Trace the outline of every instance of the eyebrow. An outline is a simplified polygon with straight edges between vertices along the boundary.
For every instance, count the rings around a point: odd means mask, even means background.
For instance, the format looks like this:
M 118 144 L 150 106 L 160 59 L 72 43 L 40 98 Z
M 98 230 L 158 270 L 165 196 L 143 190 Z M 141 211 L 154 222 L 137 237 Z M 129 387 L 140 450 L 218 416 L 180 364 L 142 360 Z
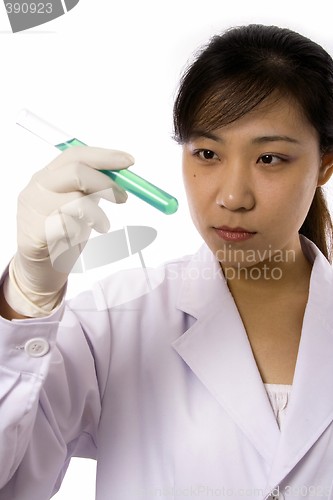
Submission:
M 260 136 L 252 139 L 251 144 L 261 144 L 269 142 L 280 142 L 282 141 L 297 144 L 301 142 L 294 138 L 284 135 L 268 135 L 264 136 Z M 193 139 L 202 137 L 210 139 L 220 143 L 225 143 L 223 137 L 218 136 L 212 132 L 196 130 L 192 132 L 191 137 Z
M 251 142 L 255 144 L 260 144 L 268 142 L 276 142 L 283 141 L 291 143 L 300 144 L 300 143 L 301 142 L 294 138 L 287 136 L 283 135 L 283 136 L 277 135 L 275 135 L 271 136 L 265 136 L 254 138 Z

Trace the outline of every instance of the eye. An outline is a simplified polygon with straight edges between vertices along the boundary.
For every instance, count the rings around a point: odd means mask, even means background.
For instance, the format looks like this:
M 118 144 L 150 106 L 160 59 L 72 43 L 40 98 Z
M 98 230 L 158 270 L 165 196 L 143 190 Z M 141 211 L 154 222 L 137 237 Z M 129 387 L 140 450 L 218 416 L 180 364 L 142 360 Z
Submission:
M 193 154 L 203 160 L 209 160 L 218 159 L 218 156 L 212 150 L 206 149 L 201 149 L 194 151 L 194 153 Z
M 258 158 L 257 163 L 262 163 L 268 165 L 274 165 L 281 162 L 286 161 L 286 159 L 276 155 L 272 154 L 264 154 Z

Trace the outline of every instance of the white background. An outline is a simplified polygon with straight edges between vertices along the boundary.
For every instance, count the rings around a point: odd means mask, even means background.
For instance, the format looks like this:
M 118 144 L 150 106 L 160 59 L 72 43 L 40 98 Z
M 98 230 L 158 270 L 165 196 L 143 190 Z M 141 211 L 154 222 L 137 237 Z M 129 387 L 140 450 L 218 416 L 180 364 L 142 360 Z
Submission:
M 238 0 L 227 2 L 220 0 L 80 0 L 79 4 L 67 14 L 49 23 L 25 32 L 12 35 L 4 6 L 0 4 L 1 92 L 0 96 L 1 164 L 1 264 L 3 269 L 15 250 L 15 216 L 17 195 L 35 171 L 41 168 L 58 153 L 55 149 L 17 126 L 15 122 L 19 110 L 25 106 L 88 144 L 126 150 L 135 156 L 136 164 L 132 170 L 179 198 L 180 207 L 176 215 L 166 216 L 131 196 L 126 206 L 104 205 L 114 229 L 127 225 L 147 225 L 158 229 L 157 239 L 142 252 L 147 266 L 154 265 L 181 254 L 192 252 L 200 245 L 200 239 L 192 225 L 187 211 L 181 176 L 180 163 L 181 151 L 172 139 L 172 105 L 179 77 L 192 53 L 211 36 L 235 25 L 254 23 L 274 24 L 294 29 L 317 41 L 333 55 L 333 38 L 332 31 L 333 7 L 324 0 L 313 2 L 282 0 L 278 2 Z M 54 498 L 58 500 L 94 500 L 94 463 L 88 460 L 73 459 L 61 490 Z M 100 276 L 115 271 L 118 267 L 137 266 L 140 262 L 137 255 L 119 262 L 70 279 L 69 295 L 87 286 Z

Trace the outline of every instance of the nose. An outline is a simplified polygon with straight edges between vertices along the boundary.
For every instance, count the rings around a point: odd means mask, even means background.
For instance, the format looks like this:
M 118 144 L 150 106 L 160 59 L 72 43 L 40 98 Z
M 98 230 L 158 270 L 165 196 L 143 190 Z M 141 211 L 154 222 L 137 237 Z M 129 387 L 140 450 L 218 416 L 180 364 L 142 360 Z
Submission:
M 247 211 L 252 209 L 255 205 L 255 200 L 254 191 L 249 170 L 249 168 L 245 165 L 234 165 L 225 166 L 224 171 L 219 181 L 216 198 L 216 202 L 218 205 L 231 211 L 236 211 L 240 210 Z

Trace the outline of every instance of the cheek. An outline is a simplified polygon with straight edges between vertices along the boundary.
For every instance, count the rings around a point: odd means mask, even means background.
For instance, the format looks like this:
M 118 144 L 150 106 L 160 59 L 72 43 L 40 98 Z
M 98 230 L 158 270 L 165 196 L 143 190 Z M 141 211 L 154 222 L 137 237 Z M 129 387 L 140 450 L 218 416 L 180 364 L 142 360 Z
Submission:
M 293 192 L 291 194 L 294 203 L 295 211 L 303 212 L 307 213 L 310 207 L 317 188 L 317 175 L 315 171 L 311 169 L 307 174 L 302 176 L 294 186 Z
M 195 173 L 193 173 L 189 167 L 188 163 L 183 159 L 182 168 L 182 172 L 183 182 L 186 190 L 189 190 L 190 188 L 190 183 L 191 185 L 193 175 L 195 175 Z
M 187 175 L 185 176 L 184 177 L 184 186 L 189 206 L 196 202 L 195 201 L 198 196 L 196 190 L 197 192 L 198 186 L 197 188 L 196 177 L 192 178 Z
M 305 218 L 311 205 L 316 189 L 316 182 L 313 176 L 303 177 L 296 182 L 289 182 L 275 189 L 274 188 L 269 192 L 269 196 L 265 196 L 266 202 L 266 208 L 267 212 L 272 214 L 272 218 L 276 224 L 291 225 L 301 225 Z
M 192 203 L 196 203 L 200 202 L 200 191 L 202 195 L 203 184 L 198 173 L 195 168 L 187 162 L 183 162 L 183 181 L 188 200 Z

